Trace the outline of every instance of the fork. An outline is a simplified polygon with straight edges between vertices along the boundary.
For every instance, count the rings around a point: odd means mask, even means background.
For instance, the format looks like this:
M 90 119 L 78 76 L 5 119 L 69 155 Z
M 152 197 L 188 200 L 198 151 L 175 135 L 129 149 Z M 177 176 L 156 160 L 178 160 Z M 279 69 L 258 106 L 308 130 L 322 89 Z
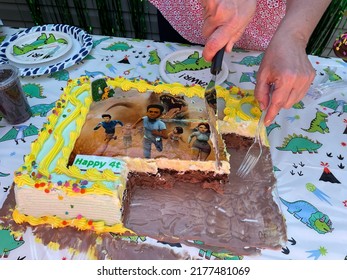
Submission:
M 263 147 L 261 137 L 261 132 L 263 131 L 264 127 L 264 119 L 267 111 L 271 103 L 272 94 L 274 89 L 274 84 L 270 84 L 269 97 L 269 102 L 267 108 L 263 110 L 257 126 L 254 141 L 248 150 L 238 170 L 237 170 L 236 174 L 242 178 L 245 178 L 255 166 L 259 160 L 261 156 L 263 151 Z

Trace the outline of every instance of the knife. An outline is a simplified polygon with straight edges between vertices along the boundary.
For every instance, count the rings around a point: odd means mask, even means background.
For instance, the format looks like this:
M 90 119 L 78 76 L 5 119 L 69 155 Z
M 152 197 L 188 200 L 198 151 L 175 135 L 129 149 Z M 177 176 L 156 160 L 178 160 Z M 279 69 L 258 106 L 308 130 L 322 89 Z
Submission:
M 205 104 L 208 116 L 208 120 L 210 127 L 211 135 L 211 139 L 216 159 L 216 167 L 218 171 L 222 165 L 220 157 L 220 153 L 218 137 L 218 132 L 216 127 L 217 125 L 217 95 L 215 86 L 216 82 L 216 78 L 218 74 L 221 70 L 225 48 L 223 48 L 217 52 L 212 61 L 211 67 L 210 71 L 212 75 L 211 79 L 205 90 Z

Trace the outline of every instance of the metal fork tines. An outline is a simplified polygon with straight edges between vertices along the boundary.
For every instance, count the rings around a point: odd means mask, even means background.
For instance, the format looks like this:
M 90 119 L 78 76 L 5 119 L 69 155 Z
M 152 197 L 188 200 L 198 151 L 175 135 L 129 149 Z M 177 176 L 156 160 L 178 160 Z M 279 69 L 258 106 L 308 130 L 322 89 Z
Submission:
M 262 119 L 258 122 L 257 131 L 255 136 L 254 141 L 248 150 L 245 157 L 242 162 L 236 174 L 242 178 L 246 177 L 249 173 L 255 166 L 259 160 L 262 154 L 263 148 L 262 149 L 261 133 L 263 126 L 264 128 L 264 123 Z M 266 114 L 262 114 L 262 116 L 264 115 Z
M 263 111 L 258 123 L 256 130 L 254 141 L 248 150 L 239 168 L 236 173 L 236 174 L 242 178 L 245 178 L 255 166 L 259 160 L 262 154 L 263 150 L 263 144 L 261 138 L 262 131 L 264 131 L 264 119 L 268 108 L 271 102 L 272 93 L 274 89 L 274 84 L 270 84 L 269 100 L 268 107 Z

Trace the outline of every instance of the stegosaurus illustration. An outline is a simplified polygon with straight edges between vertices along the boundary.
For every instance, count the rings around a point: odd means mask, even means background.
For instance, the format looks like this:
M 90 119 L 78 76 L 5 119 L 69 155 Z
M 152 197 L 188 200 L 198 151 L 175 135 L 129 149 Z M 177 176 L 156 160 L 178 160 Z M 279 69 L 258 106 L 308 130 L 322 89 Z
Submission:
M 117 51 L 126 51 L 134 47 L 125 42 L 116 42 L 112 44 L 105 48 L 101 48 L 104 50 Z
M 35 98 L 42 99 L 46 98 L 46 96 L 43 96 L 43 89 L 41 85 L 39 84 L 31 83 L 27 83 L 22 86 L 22 88 L 27 97 L 31 98 Z
M 307 137 L 302 135 L 303 134 L 297 135 L 294 133 L 293 135 L 289 135 L 285 138 L 283 143 L 281 147 L 277 147 L 275 148 L 281 151 L 290 151 L 295 154 L 295 153 L 299 153 L 300 154 L 304 151 L 306 151 L 310 153 L 317 153 L 317 150 L 323 146 L 320 142 L 311 140 Z
M 244 57 L 241 61 L 237 62 L 238 61 L 233 61 L 233 63 L 239 64 L 247 66 L 251 66 L 260 65 L 261 62 L 264 56 L 264 53 L 262 53 L 257 56 L 248 56 Z

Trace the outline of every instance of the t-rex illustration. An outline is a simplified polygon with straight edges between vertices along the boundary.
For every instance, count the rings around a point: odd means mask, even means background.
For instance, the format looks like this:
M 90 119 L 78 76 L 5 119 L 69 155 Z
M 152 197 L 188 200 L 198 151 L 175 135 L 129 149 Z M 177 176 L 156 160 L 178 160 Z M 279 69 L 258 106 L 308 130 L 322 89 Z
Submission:
M 308 129 L 305 129 L 301 128 L 305 131 L 313 133 L 314 132 L 319 132 L 323 134 L 325 133 L 329 133 L 329 128 L 327 125 L 327 119 L 328 115 L 321 111 L 317 109 L 316 115 L 314 119 L 311 121 L 310 126 Z

